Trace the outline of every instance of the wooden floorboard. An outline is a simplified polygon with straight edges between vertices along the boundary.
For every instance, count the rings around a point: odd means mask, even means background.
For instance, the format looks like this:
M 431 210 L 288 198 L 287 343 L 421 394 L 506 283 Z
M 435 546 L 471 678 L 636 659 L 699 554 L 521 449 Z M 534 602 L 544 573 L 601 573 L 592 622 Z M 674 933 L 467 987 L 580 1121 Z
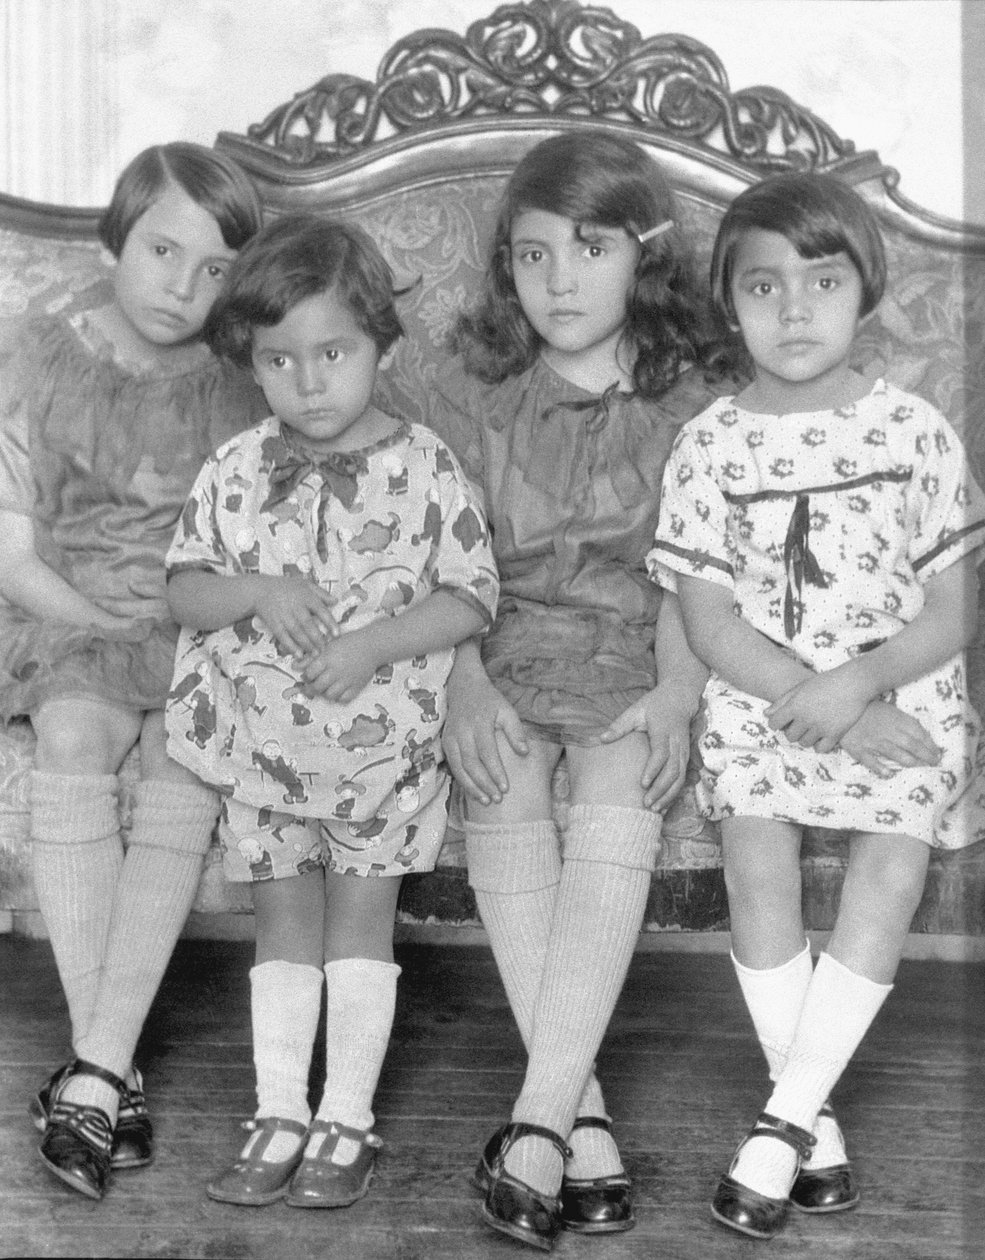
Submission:
M 253 1100 L 247 977 L 251 947 L 245 942 L 182 941 L 146 1027 L 139 1054 L 158 1135 L 156 1162 L 147 1170 L 117 1174 L 104 1201 L 95 1204 L 61 1186 L 40 1163 L 25 1101 L 66 1053 L 67 1018 L 47 942 L 0 936 L 0 1256 L 155 1257 L 195 1260 L 519 1260 L 539 1254 L 492 1233 L 481 1221 L 467 1174 L 490 1131 L 505 1118 L 522 1076 L 523 1054 L 486 948 L 405 944 L 395 1031 L 377 1096 L 377 1128 L 386 1143 L 369 1197 L 342 1212 L 304 1212 L 283 1205 L 247 1210 L 210 1202 L 203 1184 L 232 1157 Z M 560 1260 L 894 1260 L 983 1260 L 985 1250 L 985 964 L 906 961 L 893 993 L 835 1095 L 864 1195 L 858 1211 L 824 1218 L 793 1215 L 784 1233 L 766 1245 L 730 1233 L 711 1221 L 707 1201 L 734 1145 L 765 1099 L 765 1071 L 726 956 L 660 952 L 637 954 L 598 1064 L 626 1162 L 635 1182 L 638 1226 L 627 1234 L 593 1239 L 564 1234 L 554 1253 Z

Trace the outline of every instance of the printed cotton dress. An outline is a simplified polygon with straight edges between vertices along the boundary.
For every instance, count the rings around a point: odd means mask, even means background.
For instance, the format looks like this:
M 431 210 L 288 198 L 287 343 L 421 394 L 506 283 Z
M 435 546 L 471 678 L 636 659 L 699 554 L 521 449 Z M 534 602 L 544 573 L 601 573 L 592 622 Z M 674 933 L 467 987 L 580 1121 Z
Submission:
M 247 865 L 227 862 L 230 877 L 257 880 L 273 877 L 269 853 L 281 843 L 278 825 L 293 818 L 320 820 L 318 834 L 331 851 L 330 869 L 376 874 L 432 869 L 445 830 L 448 778 L 439 743 L 446 710 L 445 686 L 455 653 L 449 648 L 383 666 L 355 700 L 341 704 L 305 692 L 298 669 L 259 619 L 249 618 L 213 632 L 182 630 L 166 713 L 169 755 L 233 800 L 258 810 L 264 825 L 252 836 Z M 453 593 L 492 620 L 498 589 L 485 520 L 463 473 L 445 445 L 421 425 L 403 425 L 369 448 L 313 458 L 297 447 L 276 418 L 225 444 L 204 467 L 192 490 L 168 557 L 169 572 L 201 568 L 219 575 L 267 574 L 307 576 L 333 596 L 333 615 L 343 634 L 406 610 L 439 589 Z
M 842 410 L 775 416 L 748 412 L 726 397 L 684 427 L 666 467 L 659 527 L 647 564 L 656 579 L 673 589 L 677 572 L 724 584 L 733 590 L 737 614 L 813 670 L 824 671 L 882 643 L 915 617 L 923 607 L 925 582 L 985 542 L 985 499 L 968 471 L 960 441 L 944 417 L 925 401 L 880 381 L 858 403 Z M 980 786 L 974 777 L 979 721 L 969 699 L 963 654 L 884 698 L 918 720 L 944 752 L 939 767 L 898 768 L 890 779 L 881 779 L 839 749 L 824 755 L 791 743 L 767 725 L 767 701 L 741 692 L 713 673 L 705 690 L 699 747 L 702 763 L 699 801 L 710 816 L 761 816 L 821 827 L 907 834 L 939 847 L 956 848 L 980 838 Z

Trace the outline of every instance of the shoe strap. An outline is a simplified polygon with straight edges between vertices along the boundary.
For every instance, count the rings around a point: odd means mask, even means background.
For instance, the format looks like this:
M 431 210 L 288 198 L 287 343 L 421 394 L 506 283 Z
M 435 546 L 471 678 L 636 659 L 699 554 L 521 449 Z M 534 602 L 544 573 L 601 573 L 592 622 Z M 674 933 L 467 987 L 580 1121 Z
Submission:
M 808 1159 L 816 1143 L 816 1137 L 805 1129 L 763 1111 L 757 1119 L 748 1137 L 769 1136 L 784 1142 L 796 1151 L 801 1160 Z
M 97 1106 L 63 1101 L 56 1101 L 48 1117 L 47 1128 L 63 1128 L 71 1131 L 91 1148 L 105 1155 L 109 1154 L 112 1146 L 113 1128 L 107 1113 Z
M 502 1139 L 498 1155 L 498 1163 L 501 1168 L 506 1154 L 516 1142 L 525 1137 L 540 1137 L 550 1142 L 561 1155 L 563 1159 L 573 1158 L 573 1151 L 558 1133 L 543 1126 L 520 1121 L 507 1124 L 502 1131 Z
M 315 1119 L 308 1132 L 312 1135 L 323 1133 L 336 1138 L 330 1149 L 333 1152 L 338 1143 L 337 1139 L 343 1138 L 375 1148 L 380 1148 L 383 1144 L 381 1139 L 371 1130 L 365 1130 L 346 1125 L 338 1121 Z
M 612 1128 L 612 1123 L 611 1119 L 607 1117 L 585 1116 L 580 1116 L 576 1118 L 572 1127 L 572 1132 L 577 1129 L 584 1128 L 594 1128 L 601 1129 L 611 1134 Z
M 82 1075 L 91 1076 L 101 1080 L 112 1087 L 122 1100 L 126 1096 L 128 1088 L 125 1081 L 109 1070 L 88 1060 L 78 1058 L 69 1065 L 68 1076 Z

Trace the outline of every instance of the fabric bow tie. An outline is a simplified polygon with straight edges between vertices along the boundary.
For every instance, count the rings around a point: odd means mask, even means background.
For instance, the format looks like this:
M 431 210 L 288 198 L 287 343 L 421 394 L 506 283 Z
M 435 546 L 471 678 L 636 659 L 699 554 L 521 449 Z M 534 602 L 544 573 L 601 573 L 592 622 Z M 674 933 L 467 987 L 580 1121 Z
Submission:
M 359 477 L 368 471 L 367 459 L 362 454 L 347 452 L 331 452 L 319 458 L 294 449 L 281 437 L 277 437 L 272 444 L 268 495 L 261 507 L 261 512 L 271 510 L 287 499 L 307 476 L 314 473 L 321 481 L 318 506 L 318 521 L 316 545 L 319 558 L 327 562 L 325 506 L 332 497 L 336 498 L 346 510 L 350 510 L 357 498 Z
M 787 638 L 791 639 L 801 629 L 803 617 L 802 587 L 805 581 L 816 587 L 827 589 L 827 584 L 816 558 L 809 548 L 810 512 L 809 495 L 800 493 L 796 499 L 784 543 L 784 563 L 788 577 L 784 601 L 784 627 Z M 794 601 L 794 586 L 796 590 L 796 607 Z

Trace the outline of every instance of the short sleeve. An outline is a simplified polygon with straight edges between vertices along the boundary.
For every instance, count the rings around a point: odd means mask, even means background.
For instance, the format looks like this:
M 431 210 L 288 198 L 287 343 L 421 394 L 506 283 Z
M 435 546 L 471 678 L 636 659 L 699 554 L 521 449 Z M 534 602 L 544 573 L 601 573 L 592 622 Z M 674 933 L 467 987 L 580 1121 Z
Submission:
M 464 598 L 481 612 L 490 625 L 495 615 L 499 591 L 499 582 L 491 547 L 488 523 L 475 491 L 451 451 L 439 441 L 435 450 L 437 504 L 440 514 L 440 525 L 429 562 L 432 589 L 447 591 Z
M 466 374 L 461 359 L 455 358 L 443 366 L 429 392 L 427 425 L 451 450 L 474 487 L 481 493 L 485 483 L 483 449 L 481 437 L 481 419 L 482 415 L 481 386 Z
M 32 514 L 36 498 L 30 462 L 28 408 L 22 345 L 7 351 L 0 362 L 0 509 L 27 515 Z
M 922 582 L 943 571 L 965 556 L 978 550 L 985 544 L 985 496 L 970 472 L 961 440 L 944 416 L 922 399 L 913 400 L 917 415 L 914 470 L 906 495 L 910 530 L 909 555 L 914 571 Z
M 207 460 L 197 477 L 187 499 L 166 558 L 167 577 L 188 570 L 205 570 L 218 573 L 227 573 L 226 551 L 217 525 L 215 509 L 219 491 L 219 463 L 214 457 Z
M 734 584 L 734 556 L 728 528 L 728 506 L 713 474 L 708 444 L 698 441 L 698 421 L 692 421 L 678 434 L 664 470 L 659 517 L 654 543 L 646 558 L 647 571 L 653 580 L 671 590 L 676 590 L 676 574 L 695 576 L 732 588 Z

